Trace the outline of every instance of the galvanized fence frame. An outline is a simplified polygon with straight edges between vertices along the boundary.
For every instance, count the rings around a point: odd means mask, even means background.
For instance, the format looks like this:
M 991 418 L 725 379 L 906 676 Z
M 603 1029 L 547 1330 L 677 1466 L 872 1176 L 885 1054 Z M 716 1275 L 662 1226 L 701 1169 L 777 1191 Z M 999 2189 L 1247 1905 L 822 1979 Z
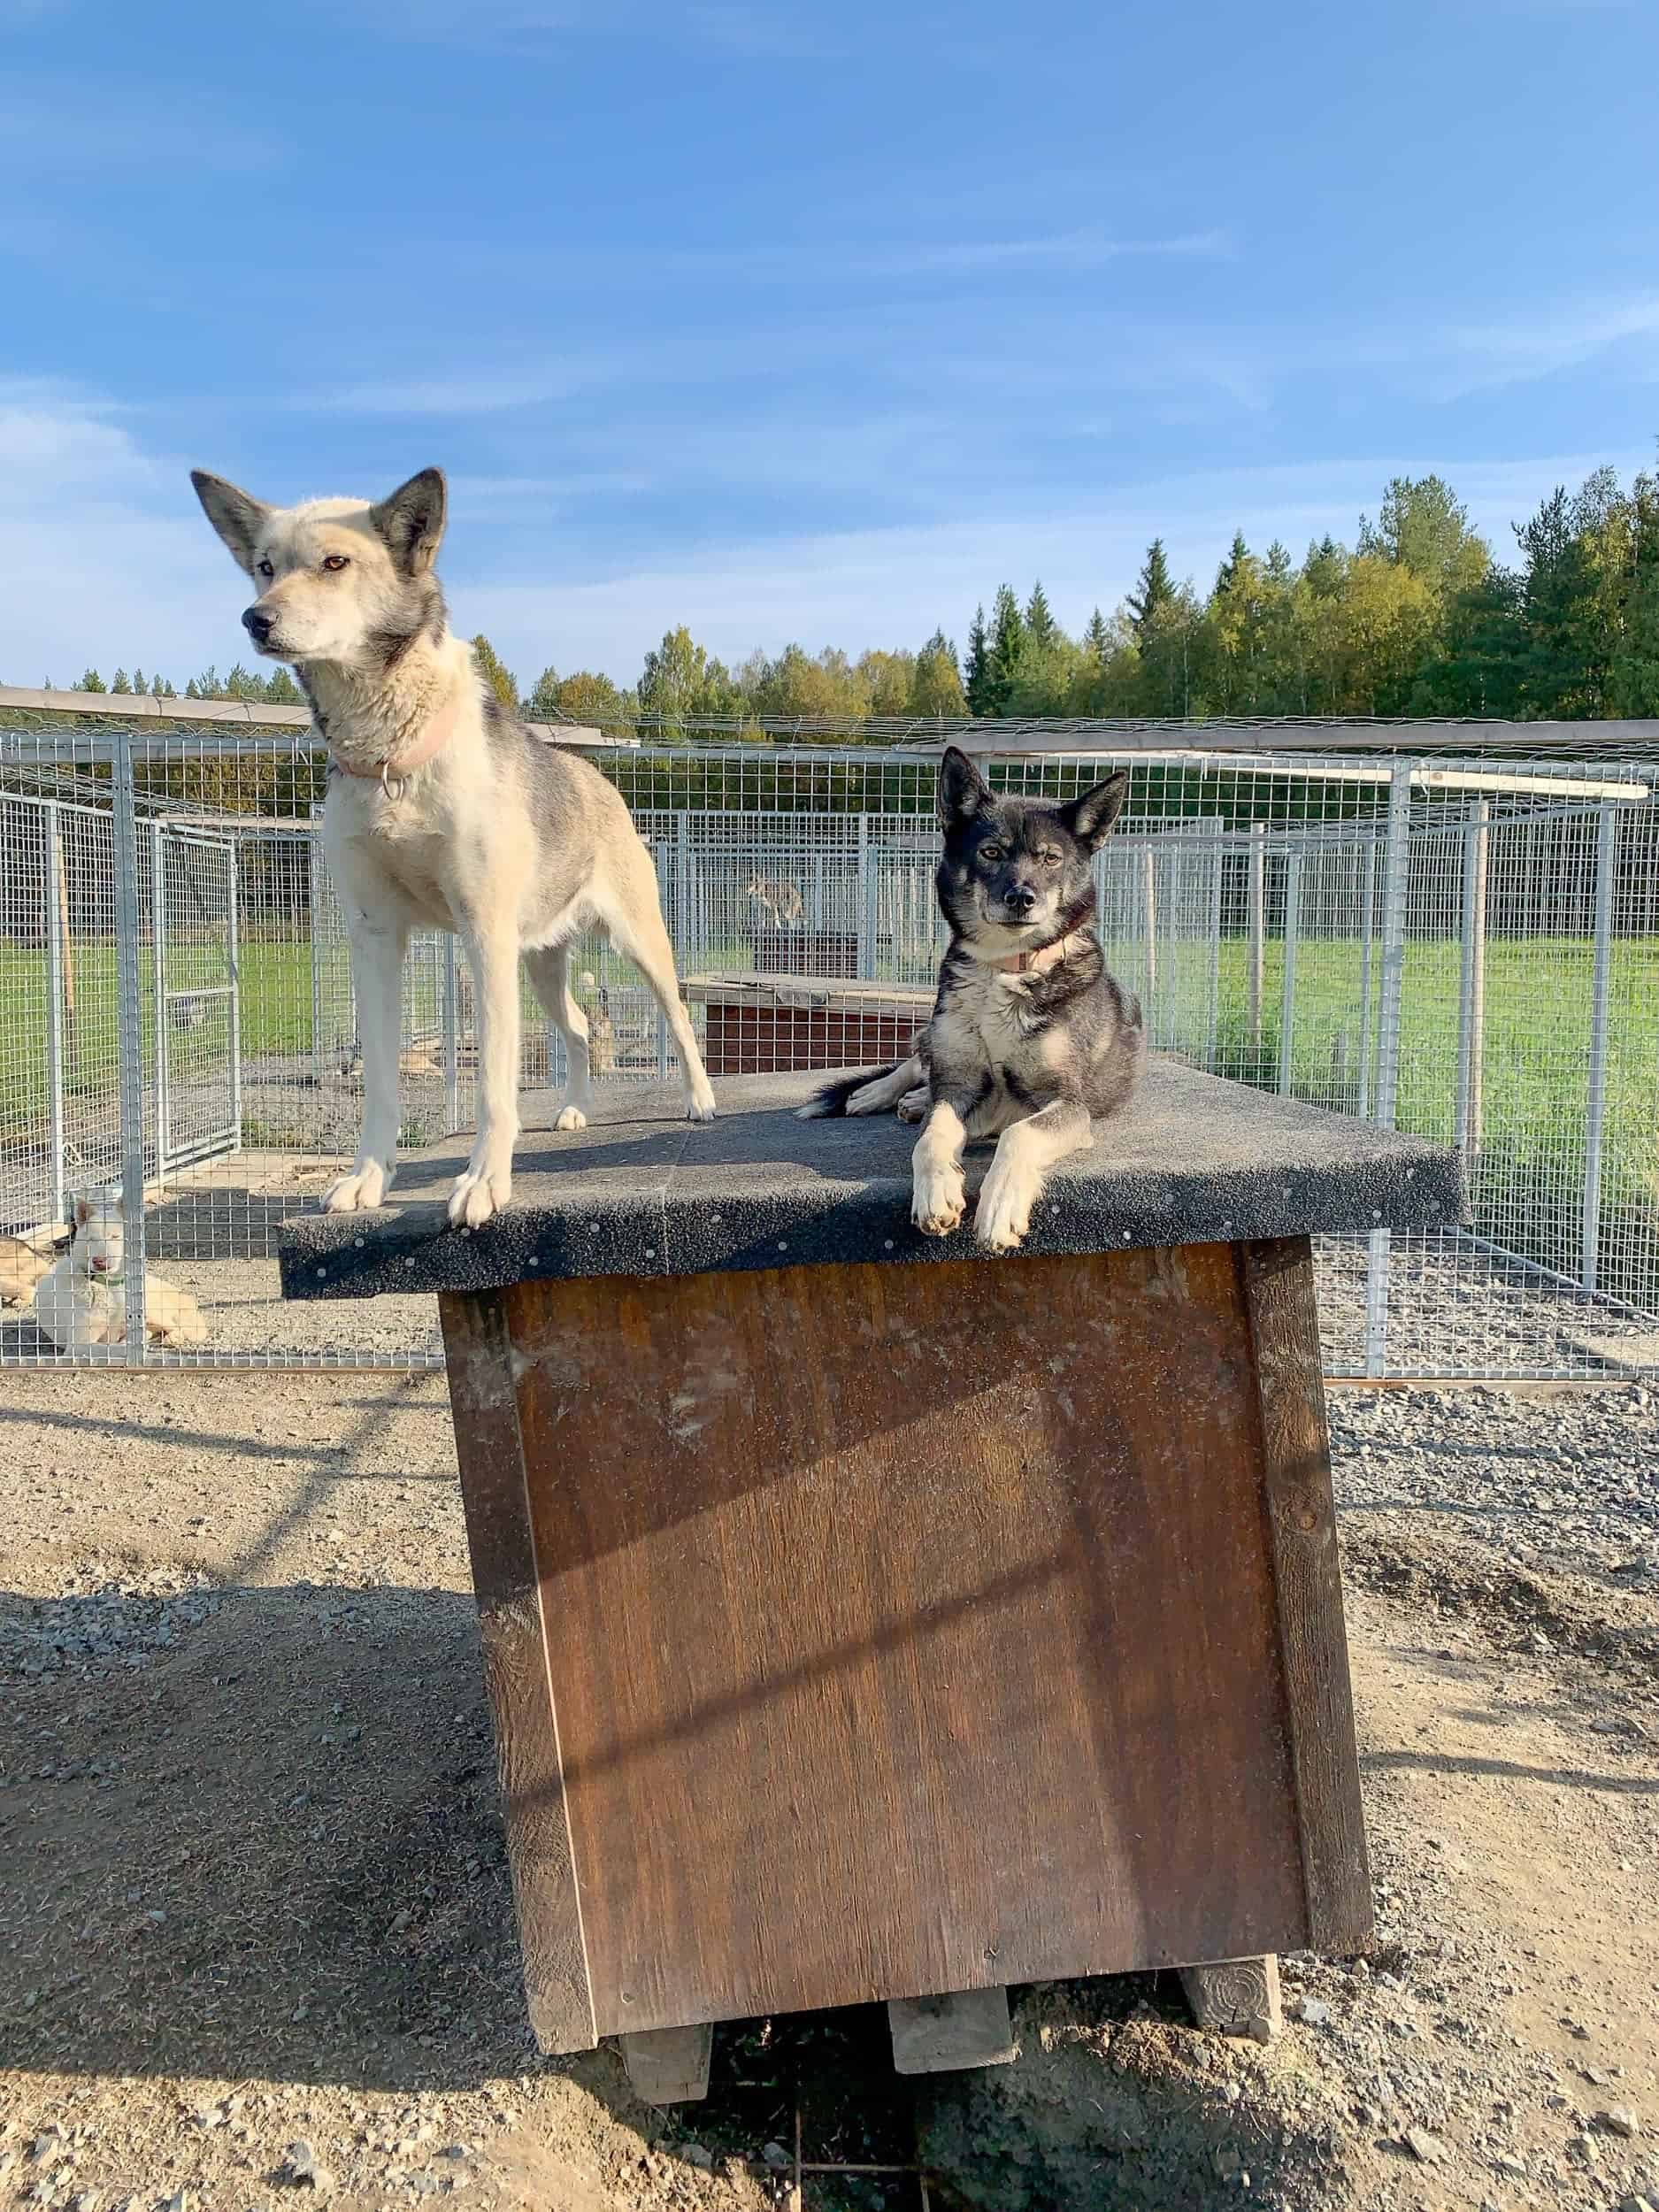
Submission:
M 1323 1252 L 1330 1367 L 1360 1376 L 1626 1377 L 1659 1371 L 1659 1138 L 1640 1101 L 1659 1095 L 1659 899 L 1639 886 L 1659 872 L 1655 771 L 1628 759 L 1429 758 L 1356 747 L 1332 754 L 1131 749 L 984 757 L 1002 787 L 1062 798 L 1125 763 L 1134 779 L 1127 817 L 1099 862 L 1102 933 L 1115 964 L 1148 1001 L 1154 1041 L 1217 1072 L 1444 1138 L 1465 1157 L 1478 1196 L 1474 1222 L 1436 1240 L 1372 1235 Z M 296 1341 L 267 1260 L 273 1225 L 311 1196 L 349 1141 L 357 1087 L 344 941 L 316 833 L 321 760 L 302 733 L 209 740 L 122 730 L 0 740 L 0 879 L 44 886 L 39 1010 L 0 1003 L 0 1040 L 41 1075 L 28 1129 L 0 1123 L 0 1194 L 11 1234 L 63 1229 L 75 1187 L 117 1180 L 129 1224 L 160 1202 L 126 1273 L 126 1342 L 97 1356 L 134 1364 L 428 1366 L 439 1358 L 429 1314 L 387 1310 L 366 1340 Z M 652 851 L 683 974 L 800 956 L 808 972 L 914 985 L 930 981 L 941 940 L 932 902 L 933 754 L 918 748 L 640 744 L 593 756 L 628 799 Z M 210 1126 L 195 1157 L 172 1144 L 173 1010 L 221 987 L 169 982 L 170 839 L 226 846 L 229 1093 L 223 1148 Z M 472 1109 L 470 981 L 449 937 L 413 948 L 404 993 L 405 1140 L 426 1142 L 466 1125 Z M 572 965 L 611 1031 L 614 1079 L 665 1074 L 672 1053 L 654 1005 L 609 948 L 585 941 Z M 69 1115 L 65 987 L 78 954 L 103 987 L 106 895 L 114 1023 L 99 1079 Z M 211 1325 L 198 1348 L 150 1341 L 145 1284 L 156 1263 L 188 1272 Z M 524 1076 L 532 1087 L 560 1081 L 563 1053 L 530 1007 Z M 1516 1022 L 1517 990 L 1563 1009 L 1563 1041 L 1544 1051 Z M 0 1329 L 0 1365 L 76 1363 L 12 1320 Z M 1534 1065 L 1561 1101 L 1554 1126 L 1510 1125 Z

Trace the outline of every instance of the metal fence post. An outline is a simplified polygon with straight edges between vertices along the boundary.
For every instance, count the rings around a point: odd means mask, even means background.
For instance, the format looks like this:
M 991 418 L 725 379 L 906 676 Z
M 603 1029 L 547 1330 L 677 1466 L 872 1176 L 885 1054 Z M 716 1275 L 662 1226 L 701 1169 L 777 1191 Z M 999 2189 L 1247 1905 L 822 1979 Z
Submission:
M 1265 899 L 1265 853 L 1266 825 L 1257 823 L 1251 826 L 1249 851 L 1248 896 L 1248 1017 L 1252 1049 L 1259 1052 L 1262 1044 L 1264 976 Z
M 234 1150 L 242 1149 L 242 1083 L 240 1001 L 240 927 L 241 867 L 237 841 L 228 840 L 227 861 L 228 873 L 227 957 L 230 993 L 228 1003 L 228 1042 L 230 1056 L 231 1115 Z
M 1375 1120 L 1383 1129 L 1394 1127 L 1397 1106 L 1401 1015 L 1403 987 L 1412 772 L 1409 763 L 1397 763 L 1391 774 L 1384 870 L 1379 1057 Z M 1370 1233 L 1367 1277 L 1366 1373 L 1378 1378 L 1385 1373 L 1391 1242 L 1389 1231 L 1379 1230 Z
M 445 1134 L 452 1134 L 460 1128 L 460 1098 L 457 949 L 454 932 L 444 933 L 443 998 L 442 1014 L 445 1076 Z
M 1484 1027 L 1489 802 L 1476 801 L 1464 835 L 1463 895 L 1463 934 L 1456 1087 L 1455 1149 L 1465 1163 L 1482 1148 Z
M 148 1352 L 145 1326 L 144 1141 L 143 1035 L 141 982 L 139 842 L 131 733 L 121 729 L 114 734 L 112 751 L 113 840 L 117 983 L 117 1012 L 126 1289 L 125 1364 L 143 1364 Z
M 325 1091 L 323 987 L 322 984 L 320 919 L 322 911 L 320 808 L 313 804 L 310 813 L 312 826 L 308 843 L 308 931 L 310 948 L 312 1062 L 317 1096 L 320 1102 Z
M 1604 802 L 1599 810 L 1594 898 L 1594 939 L 1585 1175 L 1582 1223 L 1582 1283 L 1586 1293 L 1598 1289 L 1601 1190 L 1606 1111 L 1609 992 L 1617 826 L 1616 807 Z
M 1295 1002 L 1297 945 L 1299 933 L 1303 855 L 1294 849 L 1287 856 L 1283 936 L 1283 972 L 1280 1022 L 1279 1059 L 1278 1089 L 1287 1096 L 1292 1091 Z
M 1362 848 L 1363 876 L 1361 900 L 1361 951 L 1358 1118 L 1364 1120 L 1370 1114 L 1372 1093 L 1372 1012 L 1376 869 L 1378 849 L 1375 839 L 1368 833 Z
M 862 811 L 858 818 L 856 869 L 861 895 L 857 950 L 857 970 L 860 979 L 872 979 L 875 973 L 875 950 L 877 929 L 875 886 L 872 874 L 869 815 Z
M 1149 839 L 1141 854 L 1141 886 L 1145 945 L 1146 1014 L 1148 1033 L 1163 1034 L 1156 1007 L 1158 996 L 1158 907 L 1156 852 Z
M 172 1118 L 169 1097 L 170 1055 L 166 997 L 166 911 L 165 854 L 162 825 L 157 821 L 150 825 L 150 852 L 151 890 L 151 966 L 154 1040 L 154 1090 L 157 1176 L 165 1177 L 170 1167 Z
M 1215 1071 L 1219 1034 L 1220 967 L 1225 864 L 1225 842 L 1219 826 L 1210 844 L 1209 893 L 1210 970 L 1207 1015 L 1207 1046 L 1205 1065 L 1208 1071 Z
M 57 803 L 49 802 L 42 812 L 42 872 L 45 893 L 46 1008 L 47 1025 L 46 1044 L 50 1166 L 50 1221 L 55 1226 L 68 1219 L 65 1172 L 64 966 L 65 926 L 59 887 L 62 877 L 61 833 Z

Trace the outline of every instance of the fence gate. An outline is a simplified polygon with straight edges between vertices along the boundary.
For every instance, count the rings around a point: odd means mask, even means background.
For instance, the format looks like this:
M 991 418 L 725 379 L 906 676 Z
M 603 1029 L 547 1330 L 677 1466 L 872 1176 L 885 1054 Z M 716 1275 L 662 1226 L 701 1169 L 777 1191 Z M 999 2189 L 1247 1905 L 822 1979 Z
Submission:
M 177 824 L 159 821 L 151 826 L 152 937 L 157 1169 L 159 1176 L 237 1149 L 241 1141 L 240 1012 L 238 1000 L 237 854 L 233 838 Z

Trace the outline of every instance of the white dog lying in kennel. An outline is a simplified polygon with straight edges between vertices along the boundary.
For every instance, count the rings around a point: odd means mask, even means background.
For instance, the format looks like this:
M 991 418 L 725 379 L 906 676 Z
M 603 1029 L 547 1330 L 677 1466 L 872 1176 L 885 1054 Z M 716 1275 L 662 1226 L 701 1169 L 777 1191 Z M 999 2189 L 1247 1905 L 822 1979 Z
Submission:
M 77 1198 L 73 1207 L 73 1229 L 70 1248 L 35 1286 L 35 1311 L 38 1326 L 61 1351 L 77 1352 L 123 1343 L 126 1332 L 125 1228 L 120 1192 L 104 1188 Z M 192 1295 L 150 1272 L 145 1279 L 145 1331 L 148 1340 L 163 1346 L 185 1347 L 204 1343 L 207 1333 L 198 1303 Z

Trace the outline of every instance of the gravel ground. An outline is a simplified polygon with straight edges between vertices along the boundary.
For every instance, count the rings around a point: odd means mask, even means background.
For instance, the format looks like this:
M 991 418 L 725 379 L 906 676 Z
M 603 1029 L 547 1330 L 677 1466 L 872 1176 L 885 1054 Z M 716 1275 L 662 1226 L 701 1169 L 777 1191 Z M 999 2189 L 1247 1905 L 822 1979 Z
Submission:
M 12 1374 L 0 1398 L 0 1496 L 9 1564 L 0 1629 L 0 2200 L 75 2212 L 271 2212 L 285 2198 L 381 2208 L 457 2193 L 482 2206 L 590 2212 L 775 2204 L 798 2108 L 809 2159 L 928 2162 L 933 2202 L 1001 2212 L 1274 2206 L 1293 2212 L 1470 2212 L 1659 2201 L 1659 1420 L 1647 1394 L 1333 1393 L 1332 1412 L 1349 1588 L 1349 1627 L 1380 1940 L 1366 1961 L 1286 1960 L 1288 2030 L 1265 2052 L 1193 2032 L 1168 1977 L 1017 1992 L 1020 2063 L 912 2088 L 890 2074 L 879 2012 L 744 2024 L 721 2031 L 710 2102 L 661 2115 L 638 2107 L 612 2055 L 539 2062 L 526 2037 L 443 1385 L 433 1377 Z M 803 2212 L 918 2206 L 915 2176 L 812 2179 Z

